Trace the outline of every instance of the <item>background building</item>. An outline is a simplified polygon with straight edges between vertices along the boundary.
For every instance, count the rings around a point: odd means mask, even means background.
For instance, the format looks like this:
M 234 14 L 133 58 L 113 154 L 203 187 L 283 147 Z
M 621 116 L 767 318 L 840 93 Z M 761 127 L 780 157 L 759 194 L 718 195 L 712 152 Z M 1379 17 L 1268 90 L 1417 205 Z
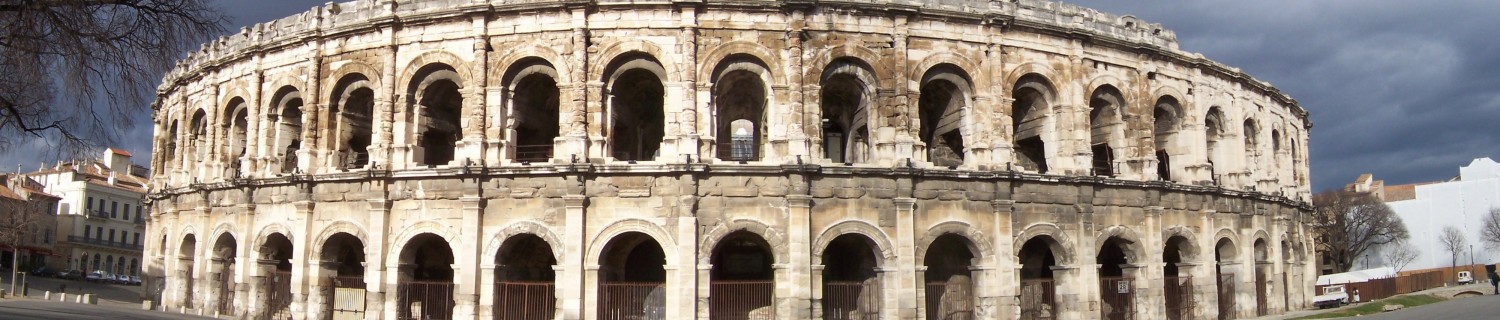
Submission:
M 56 210 L 58 235 L 56 247 L 59 253 L 66 257 L 66 268 L 86 271 L 103 270 L 115 274 L 139 275 L 142 264 L 142 246 L 145 227 L 143 215 L 146 211 L 143 202 L 148 175 L 144 167 L 131 165 L 131 154 L 122 150 L 110 148 L 105 150 L 99 160 L 88 159 L 63 162 L 26 175 L 44 186 L 46 191 L 61 198 Z
M 43 186 L 34 180 L 18 174 L 0 174 L 0 265 L 7 269 L 19 267 L 25 272 L 42 266 L 58 268 L 66 265 L 66 257 L 55 251 L 56 211 L 60 198 L 43 191 Z
M 1470 246 L 1465 248 L 1459 256 L 1457 263 L 1460 267 L 1472 264 L 1493 264 L 1500 261 L 1500 253 L 1487 249 L 1480 236 L 1479 230 L 1483 217 L 1493 209 L 1500 208 L 1500 165 L 1489 158 L 1479 158 L 1460 168 L 1458 175 L 1446 180 L 1398 185 L 1384 185 L 1383 181 L 1373 179 L 1369 174 L 1362 175 L 1360 179 L 1346 187 L 1351 190 L 1369 192 L 1380 198 L 1401 217 L 1411 235 L 1409 242 L 1421 252 L 1420 256 L 1402 270 L 1413 270 L 1451 267 L 1452 262 L 1448 251 L 1438 240 L 1442 229 L 1450 225 L 1459 228 Z M 1380 258 L 1381 252 L 1376 250 L 1357 260 L 1358 268 L 1381 266 L 1385 264 Z

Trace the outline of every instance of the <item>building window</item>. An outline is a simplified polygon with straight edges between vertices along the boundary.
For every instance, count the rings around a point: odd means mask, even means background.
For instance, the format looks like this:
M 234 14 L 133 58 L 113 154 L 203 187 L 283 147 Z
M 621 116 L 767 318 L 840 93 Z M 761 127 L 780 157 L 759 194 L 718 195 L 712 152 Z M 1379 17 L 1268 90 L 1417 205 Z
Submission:
M 52 229 L 46 229 L 44 233 L 44 243 L 47 244 L 51 244 L 52 240 Z
M 141 243 L 141 233 L 135 233 L 134 236 L 134 240 L 133 244 L 136 245 L 140 245 Z
M 92 197 L 88 197 L 86 203 L 86 209 L 88 210 L 92 210 L 93 208 L 94 198 Z
M 138 205 L 136 208 L 135 216 L 136 214 L 136 220 L 139 221 L 143 219 L 142 214 L 142 207 L 144 206 Z
M 111 229 L 110 231 L 109 229 L 109 242 L 114 242 L 115 240 L 115 230 Z
M 118 214 L 118 202 L 113 202 L 112 200 L 110 208 L 110 218 L 116 218 L 118 217 L 117 212 Z
M 123 220 L 130 220 L 130 211 L 131 205 L 127 203 L 127 204 L 124 205 L 124 209 Z
M 84 231 L 85 231 L 84 238 L 86 240 L 90 238 L 91 236 L 91 229 L 87 226 L 85 226 Z

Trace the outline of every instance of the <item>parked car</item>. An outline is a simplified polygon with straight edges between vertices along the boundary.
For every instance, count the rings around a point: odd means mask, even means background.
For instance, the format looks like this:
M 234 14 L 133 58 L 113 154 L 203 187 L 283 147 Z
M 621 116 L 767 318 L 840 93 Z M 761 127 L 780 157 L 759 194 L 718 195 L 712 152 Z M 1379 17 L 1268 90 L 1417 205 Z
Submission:
M 56 271 L 50 268 L 44 267 L 40 267 L 34 270 L 30 273 L 34 276 L 47 277 L 56 277 Z
M 130 276 L 129 275 L 127 284 L 132 285 L 141 285 L 141 281 L 139 277 L 137 276 Z
M 1457 280 L 1459 285 L 1467 284 L 1471 284 L 1476 283 L 1471 274 L 1470 271 L 1459 271 L 1457 274 Z
M 106 272 L 102 270 L 96 270 L 92 272 L 85 276 L 84 280 L 88 282 L 98 282 L 102 283 L 109 282 L 112 278 L 112 276 Z
M 116 284 L 123 284 L 121 285 L 129 284 L 129 278 L 127 275 L 121 274 L 117 274 L 112 276 L 112 278 L 110 282 Z
M 57 273 L 55 277 L 62 279 L 79 280 L 82 276 L 82 272 L 78 270 L 74 270 L 70 269 L 71 270 L 65 270 Z

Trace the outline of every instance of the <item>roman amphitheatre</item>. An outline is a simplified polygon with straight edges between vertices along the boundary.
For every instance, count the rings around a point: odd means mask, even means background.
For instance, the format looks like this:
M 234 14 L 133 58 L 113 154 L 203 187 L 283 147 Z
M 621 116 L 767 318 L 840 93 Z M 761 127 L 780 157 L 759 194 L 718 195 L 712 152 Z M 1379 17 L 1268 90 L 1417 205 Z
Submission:
M 1308 306 L 1315 277 L 1310 232 L 1307 112 L 1281 91 L 1236 69 L 1179 49 L 1175 34 L 1158 24 L 1063 3 L 1034 0 L 982 1 L 414 1 L 362 0 L 322 5 L 300 14 L 247 27 L 201 46 L 166 75 L 157 93 L 147 253 L 148 297 L 170 312 L 271 319 L 1209 319 L 1275 314 Z

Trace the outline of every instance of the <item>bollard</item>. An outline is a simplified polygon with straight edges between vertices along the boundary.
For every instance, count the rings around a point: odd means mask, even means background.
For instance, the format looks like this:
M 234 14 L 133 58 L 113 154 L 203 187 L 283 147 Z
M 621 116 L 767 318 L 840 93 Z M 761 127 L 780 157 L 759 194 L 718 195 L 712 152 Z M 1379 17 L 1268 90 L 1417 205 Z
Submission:
M 153 301 L 151 300 L 142 300 L 142 310 L 153 310 Z
M 84 303 L 87 304 L 97 305 L 98 303 L 98 297 L 94 294 L 88 294 L 84 295 Z
M 51 291 L 44 291 L 44 296 L 43 294 L 44 300 L 51 300 L 52 295 Z
M 67 294 L 65 293 L 59 293 L 59 297 L 58 301 L 63 302 L 67 302 Z

